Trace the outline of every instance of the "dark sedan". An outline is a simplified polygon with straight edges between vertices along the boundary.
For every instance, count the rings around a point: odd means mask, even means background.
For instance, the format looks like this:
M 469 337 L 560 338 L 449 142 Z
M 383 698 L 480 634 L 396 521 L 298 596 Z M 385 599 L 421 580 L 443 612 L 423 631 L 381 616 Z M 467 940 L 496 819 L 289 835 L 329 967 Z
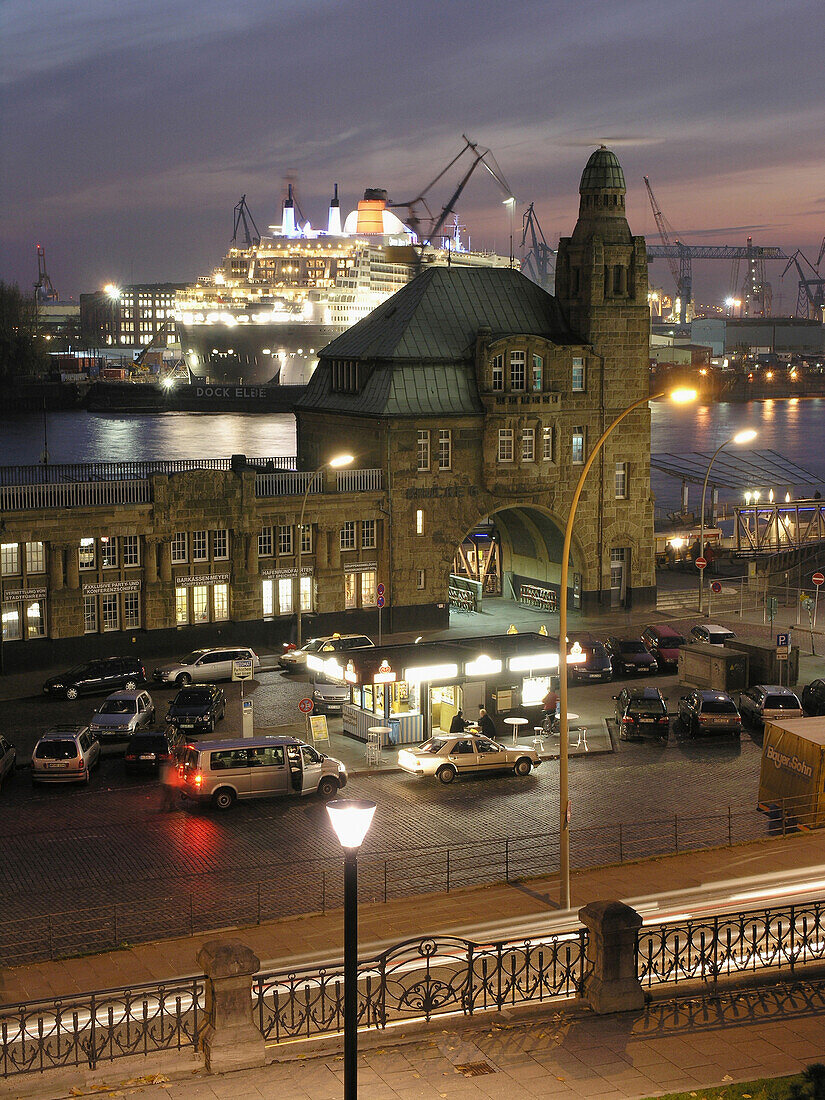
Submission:
M 585 682 L 596 680 L 608 680 L 612 678 L 613 672 L 611 660 L 604 644 L 599 641 L 584 640 L 574 643 L 570 650 L 571 655 L 580 658 L 569 665 L 569 676 L 572 681 Z
M 616 719 L 620 740 L 627 740 L 631 738 L 653 737 L 661 741 L 667 741 L 669 734 L 669 720 L 666 701 L 658 689 L 650 687 L 633 687 L 624 689 L 616 698 Z
M 44 693 L 61 696 L 71 700 L 82 694 L 103 693 L 110 693 L 118 689 L 133 690 L 146 682 L 145 669 L 140 659 L 132 657 L 109 657 L 93 660 L 50 678 L 43 686 Z
M 611 658 L 614 676 L 619 674 L 632 675 L 642 675 L 653 674 L 658 671 L 658 664 L 656 659 L 639 638 L 628 639 L 611 636 L 606 643 L 606 648 Z
M 825 680 L 821 679 L 816 679 L 804 687 L 801 696 L 801 700 L 803 708 L 806 714 L 812 716 L 816 716 L 825 715 Z
M 738 738 L 741 733 L 742 723 L 739 712 L 731 697 L 725 692 L 710 690 L 694 690 L 680 698 L 678 706 L 678 717 L 681 724 L 691 737 L 695 737 L 702 733 L 726 733 Z
M 170 705 L 166 718 L 169 724 L 183 731 L 213 731 L 218 721 L 224 717 L 226 706 L 226 698 L 223 689 L 214 684 L 196 684 L 182 688 Z
M 125 757 L 125 768 L 128 775 L 144 773 L 157 774 L 162 764 L 174 761 L 175 753 L 173 739 L 162 732 L 154 731 L 143 731 L 132 736 L 127 746 Z

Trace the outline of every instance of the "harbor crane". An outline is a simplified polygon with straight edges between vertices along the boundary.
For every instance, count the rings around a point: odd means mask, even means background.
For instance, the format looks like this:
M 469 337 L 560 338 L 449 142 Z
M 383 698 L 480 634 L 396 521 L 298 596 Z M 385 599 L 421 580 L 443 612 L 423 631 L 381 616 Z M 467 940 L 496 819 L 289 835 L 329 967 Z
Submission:
M 555 251 L 548 245 L 534 209 L 532 201 L 523 216 L 523 231 L 520 249 L 524 249 L 529 237 L 529 247 L 522 262 L 522 271 L 531 279 L 548 292 L 552 292 L 555 275 Z
M 45 252 L 43 247 L 37 243 L 38 279 L 34 285 L 35 295 L 35 299 L 37 303 L 55 302 L 59 300 L 59 296 L 51 281 L 46 269 Z
M 809 261 L 801 249 L 797 249 L 789 259 L 783 272 L 782 277 L 790 270 L 792 266 L 796 268 L 799 278 L 795 316 L 815 320 L 822 320 L 825 307 L 825 277 L 820 275 L 819 264 L 825 251 L 825 240 L 824 238 L 816 265 Z M 810 274 L 803 268 L 800 260 L 804 262 L 810 270 Z
M 250 211 L 244 194 L 234 208 L 234 220 L 232 242 L 234 246 L 237 241 L 239 227 L 243 226 L 244 243 L 247 248 L 260 244 L 261 235 Z M 250 231 L 250 226 L 254 231 L 254 236 Z

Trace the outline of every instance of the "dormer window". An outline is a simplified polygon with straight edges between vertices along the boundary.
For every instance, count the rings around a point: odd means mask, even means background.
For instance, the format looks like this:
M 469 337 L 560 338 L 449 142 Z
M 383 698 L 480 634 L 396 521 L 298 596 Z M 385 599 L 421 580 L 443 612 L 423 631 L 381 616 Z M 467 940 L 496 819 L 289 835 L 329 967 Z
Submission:
M 356 360 L 333 360 L 331 366 L 332 392 L 345 393 L 358 393 L 360 388 L 359 365 Z

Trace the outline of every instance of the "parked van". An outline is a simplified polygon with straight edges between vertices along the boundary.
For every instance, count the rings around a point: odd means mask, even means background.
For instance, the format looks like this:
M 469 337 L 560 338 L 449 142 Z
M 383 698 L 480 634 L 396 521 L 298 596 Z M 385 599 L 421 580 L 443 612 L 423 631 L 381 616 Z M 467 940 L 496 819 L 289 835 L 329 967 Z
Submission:
M 325 800 L 332 798 L 348 782 L 345 766 L 340 762 L 319 752 L 311 746 L 293 737 L 277 736 L 261 736 L 243 739 L 198 741 L 185 746 L 179 768 L 181 795 L 199 802 L 210 801 L 215 808 L 226 811 L 239 799 L 280 796 L 300 796 L 316 793 Z

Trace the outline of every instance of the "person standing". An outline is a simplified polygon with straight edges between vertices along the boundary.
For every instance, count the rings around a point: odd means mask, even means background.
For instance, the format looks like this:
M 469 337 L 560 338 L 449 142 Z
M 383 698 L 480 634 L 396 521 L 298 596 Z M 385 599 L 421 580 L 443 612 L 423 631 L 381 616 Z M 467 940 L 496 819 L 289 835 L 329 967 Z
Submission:
M 484 707 L 479 707 L 479 731 L 481 735 L 492 740 L 497 740 L 497 731 L 493 720 Z
M 452 734 L 462 734 L 470 723 L 468 720 L 464 719 L 462 709 L 459 709 L 453 718 L 450 725 L 449 732 Z

